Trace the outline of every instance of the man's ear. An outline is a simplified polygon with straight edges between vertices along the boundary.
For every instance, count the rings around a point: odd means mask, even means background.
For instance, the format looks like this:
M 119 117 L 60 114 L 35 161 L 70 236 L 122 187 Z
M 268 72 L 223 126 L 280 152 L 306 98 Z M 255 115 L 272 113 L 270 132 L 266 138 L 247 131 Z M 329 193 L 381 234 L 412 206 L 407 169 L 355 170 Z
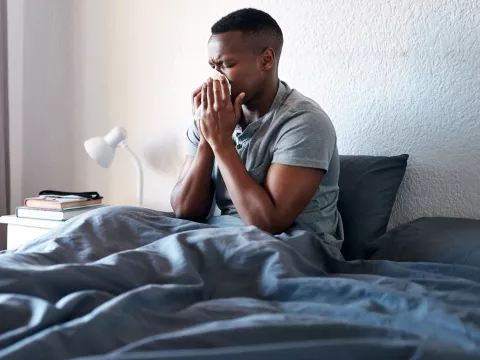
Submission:
M 275 55 L 275 51 L 271 48 L 266 48 L 268 49 L 265 49 L 261 56 L 262 66 L 262 70 L 267 71 L 271 70 L 274 67 L 276 54 Z

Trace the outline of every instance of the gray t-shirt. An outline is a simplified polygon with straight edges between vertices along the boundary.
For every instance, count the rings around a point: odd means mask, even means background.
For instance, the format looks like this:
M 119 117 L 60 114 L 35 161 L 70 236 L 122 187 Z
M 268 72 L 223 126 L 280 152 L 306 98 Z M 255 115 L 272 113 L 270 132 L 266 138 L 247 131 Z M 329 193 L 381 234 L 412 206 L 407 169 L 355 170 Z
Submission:
M 343 239 L 343 230 L 341 218 L 337 209 L 339 170 L 339 159 L 335 129 L 328 116 L 316 102 L 288 86 L 285 82 L 280 81 L 276 97 L 269 111 L 260 119 L 248 125 L 244 131 L 238 125 L 233 135 L 233 140 L 247 170 L 257 183 L 264 186 L 268 170 L 272 163 L 322 169 L 326 172 L 321 184 L 310 202 L 292 226 L 324 236 L 329 243 L 340 249 Z M 235 222 L 239 225 L 244 225 L 231 199 L 217 165 L 215 163 L 212 175 L 215 186 L 215 201 L 223 216 L 210 218 L 209 223 L 230 226 Z M 187 132 L 187 155 L 195 156 L 200 137 L 195 121 Z

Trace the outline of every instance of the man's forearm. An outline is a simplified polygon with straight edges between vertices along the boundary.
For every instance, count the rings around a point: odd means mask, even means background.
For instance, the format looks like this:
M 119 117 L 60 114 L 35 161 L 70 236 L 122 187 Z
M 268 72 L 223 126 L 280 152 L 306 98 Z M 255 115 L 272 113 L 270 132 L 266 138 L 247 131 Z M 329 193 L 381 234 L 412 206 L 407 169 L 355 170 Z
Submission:
M 215 149 L 215 157 L 221 173 L 233 203 L 235 206 L 243 221 L 247 225 L 254 225 L 268 232 L 275 233 L 282 231 L 284 229 L 276 223 L 276 208 L 268 192 L 261 186 L 257 184 L 247 171 L 243 162 L 232 143 L 232 146 L 223 147 L 222 149 Z
M 202 221 L 207 217 L 211 207 L 214 191 L 211 176 L 213 168 L 214 158 L 213 152 L 208 144 L 202 142 L 198 147 L 195 157 L 187 173 L 183 178 L 179 180 L 172 192 L 171 201 L 172 206 L 175 213 L 176 217 L 191 220 Z

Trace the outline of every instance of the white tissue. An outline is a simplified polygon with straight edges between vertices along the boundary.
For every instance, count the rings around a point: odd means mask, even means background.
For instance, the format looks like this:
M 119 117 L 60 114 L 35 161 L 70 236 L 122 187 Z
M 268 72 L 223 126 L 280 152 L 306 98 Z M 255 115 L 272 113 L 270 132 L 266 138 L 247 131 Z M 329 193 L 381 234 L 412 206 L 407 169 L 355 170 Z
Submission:
M 211 72 L 209 76 L 210 77 L 215 80 L 220 80 L 223 75 L 227 80 L 229 91 L 231 95 L 231 85 L 229 80 L 225 76 L 215 69 L 211 69 Z M 202 112 L 202 108 L 203 107 L 199 106 L 196 111 L 194 115 L 194 119 L 197 120 L 201 118 Z
M 211 70 L 210 77 L 215 80 L 220 80 L 222 76 L 225 77 L 225 78 L 227 81 L 230 94 L 231 94 L 231 86 L 230 82 L 227 77 L 215 69 L 212 68 Z

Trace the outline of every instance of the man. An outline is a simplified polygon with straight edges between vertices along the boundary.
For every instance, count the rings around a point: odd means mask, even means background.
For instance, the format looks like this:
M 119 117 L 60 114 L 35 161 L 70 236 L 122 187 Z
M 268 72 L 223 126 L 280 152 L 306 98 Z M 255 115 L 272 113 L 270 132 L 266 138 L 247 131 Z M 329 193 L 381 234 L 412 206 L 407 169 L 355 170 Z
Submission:
M 178 181 L 171 195 L 171 201 L 176 217 L 223 226 L 238 226 L 253 225 L 272 234 L 280 233 L 290 228 L 296 228 L 314 232 L 339 249 L 343 238 L 341 219 L 337 209 L 339 168 L 339 160 L 334 127 L 325 112 L 312 100 L 293 90 L 278 78 L 278 68 L 283 42 L 283 34 L 276 21 L 267 13 L 254 9 L 242 9 L 225 16 L 213 25 L 208 45 L 209 65 L 224 75 L 220 81 L 210 79 L 193 93 L 192 102 L 193 112 L 200 106 L 202 110 L 201 118 L 193 123 L 187 132 L 187 156 Z M 214 196 L 222 215 L 208 218 Z M 231 97 L 229 93 L 227 78 L 231 85 Z

